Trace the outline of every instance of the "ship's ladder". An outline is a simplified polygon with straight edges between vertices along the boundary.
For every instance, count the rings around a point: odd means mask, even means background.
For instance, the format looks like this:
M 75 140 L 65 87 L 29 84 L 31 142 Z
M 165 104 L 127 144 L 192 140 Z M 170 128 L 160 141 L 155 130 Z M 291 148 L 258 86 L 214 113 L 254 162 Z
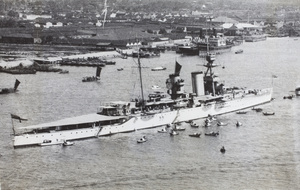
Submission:
M 97 133 L 96 137 L 100 137 L 99 136 L 100 133 L 103 128 L 103 127 L 100 126 L 100 123 L 99 125 L 99 129 Z
M 172 123 L 173 125 L 175 123 L 180 114 L 179 115 L 179 110 L 178 108 L 177 113 Z

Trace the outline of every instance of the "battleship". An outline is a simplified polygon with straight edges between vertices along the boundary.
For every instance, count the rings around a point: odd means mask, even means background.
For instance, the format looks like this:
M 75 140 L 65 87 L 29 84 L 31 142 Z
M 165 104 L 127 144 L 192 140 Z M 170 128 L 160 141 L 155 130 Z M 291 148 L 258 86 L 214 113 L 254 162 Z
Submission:
M 166 80 L 167 93 L 160 92 L 156 92 L 149 94 L 147 99 L 144 99 L 140 59 L 138 59 L 140 78 L 141 97 L 127 102 L 120 101 L 107 103 L 99 107 L 95 113 L 68 118 L 52 122 L 17 128 L 12 142 L 14 147 L 33 145 L 37 145 L 42 146 L 60 144 L 66 141 L 96 137 L 106 136 L 116 134 L 157 127 L 214 116 L 245 109 L 258 105 L 271 102 L 273 88 L 257 89 L 235 88 L 226 88 L 223 83 L 219 83 L 218 77 L 214 75 L 213 68 L 217 66 L 214 62 L 215 58 L 215 54 L 208 53 L 206 57 L 207 62 L 203 65 L 207 71 L 197 71 L 191 73 L 192 83 L 192 92 L 187 93 L 184 88 L 185 84 L 184 80 L 180 76 L 181 65 L 176 61 L 175 64 L 175 72 L 169 76 Z

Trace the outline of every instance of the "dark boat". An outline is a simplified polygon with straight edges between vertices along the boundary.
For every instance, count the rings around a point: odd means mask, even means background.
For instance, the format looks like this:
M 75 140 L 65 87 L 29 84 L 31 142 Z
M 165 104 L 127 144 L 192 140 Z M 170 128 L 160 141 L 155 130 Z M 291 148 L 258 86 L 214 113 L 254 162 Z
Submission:
M 100 75 L 102 68 L 99 66 L 98 65 L 96 72 L 96 76 L 84 77 L 82 80 L 82 82 L 91 82 L 100 80 Z
M 267 116 L 271 115 L 275 115 L 275 112 L 263 112 L 263 115 Z
M 200 126 L 194 122 L 192 122 L 191 121 L 190 126 L 194 128 L 198 128 Z
M 256 108 L 254 107 L 251 109 L 257 112 L 260 112 L 264 109 L 260 108 Z
M 284 96 L 283 99 L 293 99 L 294 97 L 294 95 L 287 95 L 289 96 Z
M 242 126 L 242 123 L 238 121 L 237 121 L 236 125 L 237 127 Z
M 201 135 L 201 133 L 192 133 L 194 134 L 189 134 L 190 137 L 200 137 Z
M 67 70 L 63 70 L 58 73 L 60 74 L 68 74 L 70 72 Z
M 244 50 L 240 49 L 236 51 L 235 50 L 235 54 L 240 54 L 244 52 L 242 51 Z
M 177 131 L 183 131 L 187 128 L 177 127 L 177 126 L 172 130 Z
M 33 69 L 26 67 L 25 67 L 21 64 L 19 64 L 19 66 L 8 68 L 4 68 L 0 66 L 0 72 L 2 72 L 10 74 L 36 74 L 37 71 Z
M 220 150 L 221 153 L 225 153 L 226 151 L 224 146 L 222 146 L 222 148 Z
M 0 94 L 4 94 L 15 93 L 16 92 L 18 87 L 20 83 L 20 82 L 17 78 L 14 85 L 14 88 L 6 88 L 0 89 Z
M 206 136 L 215 136 L 215 137 L 219 135 L 219 132 L 215 132 L 211 131 L 213 132 L 205 133 Z

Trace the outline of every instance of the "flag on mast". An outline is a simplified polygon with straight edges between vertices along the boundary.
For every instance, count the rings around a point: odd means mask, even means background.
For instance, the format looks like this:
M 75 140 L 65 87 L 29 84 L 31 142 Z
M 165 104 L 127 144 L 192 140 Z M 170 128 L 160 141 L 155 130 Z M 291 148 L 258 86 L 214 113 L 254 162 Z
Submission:
M 14 91 L 16 91 L 20 83 L 21 82 L 17 79 L 16 79 L 14 87 Z
M 96 77 L 100 78 L 100 76 L 102 68 L 99 66 L 98 65 L 96 72 Z
M 11 118 L 14 119 L 15 119 L 19 120 L 20 124 L 22 120 L 25 121 L 26 121 L 28 120 L 20 117 L 20 116 L 13 114 L 11 114 Z
M 179 76 L 180 72 L 182 66 L 176 61 L 175 71 L 175 75 L 178 76 Z

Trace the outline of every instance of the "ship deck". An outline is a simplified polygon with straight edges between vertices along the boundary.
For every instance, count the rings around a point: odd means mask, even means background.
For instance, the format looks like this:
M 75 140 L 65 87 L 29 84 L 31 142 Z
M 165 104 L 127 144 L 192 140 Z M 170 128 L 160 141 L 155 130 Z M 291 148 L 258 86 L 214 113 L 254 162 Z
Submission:
M 95 113 L 93 114 L 88 114 L 80 116 L 72 117 L 47 123 L 43 123 L 41 124 L 24 127 L 20 127 L 19 129 L 23 130 L 46 129 L 50 127 L 63 126 L 71 125 L 84 124 L 93 123 L 101 121 L 108 121 L 117 120 L 127 117 L 125 116 L 110 116 L 100 115 Z

